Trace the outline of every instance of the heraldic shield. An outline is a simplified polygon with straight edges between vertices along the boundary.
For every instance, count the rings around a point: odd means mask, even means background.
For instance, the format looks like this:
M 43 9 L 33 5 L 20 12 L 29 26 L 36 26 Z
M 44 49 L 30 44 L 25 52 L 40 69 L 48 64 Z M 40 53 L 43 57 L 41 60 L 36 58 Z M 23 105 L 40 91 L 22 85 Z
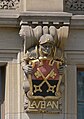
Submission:
M 47 99 L 54 98 L 59 99 L 61 95 L 60 94 L 59 88 L 60 84 L 60 80 L 59 69 L 58 71 L 59 67 L 59 62 L 55 61 L 57 60 L 43 59 L 39 59 L 41 60 L 35 60 L 31 61 L 31 64 L 33 68 L 33 72 L 32 75 L 29 75 L 30 89 L 29 94 L 30 94 L 32 98 L 36 98 L 37 97 L 41 99 L 42 98 Z

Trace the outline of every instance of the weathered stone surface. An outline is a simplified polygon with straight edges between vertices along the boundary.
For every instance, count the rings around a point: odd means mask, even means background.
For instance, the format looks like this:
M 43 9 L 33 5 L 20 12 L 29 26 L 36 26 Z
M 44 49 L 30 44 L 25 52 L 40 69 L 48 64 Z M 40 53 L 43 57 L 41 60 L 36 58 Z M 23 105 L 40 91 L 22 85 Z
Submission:
M 59 11 L 63 11 L 63 0 L 60 0 L 60 2 L 59 4 L 59 0 L 26 0 L 24 4 L 25 4 L 24 12 L 25 11 L 55 11 L 53 12 Z

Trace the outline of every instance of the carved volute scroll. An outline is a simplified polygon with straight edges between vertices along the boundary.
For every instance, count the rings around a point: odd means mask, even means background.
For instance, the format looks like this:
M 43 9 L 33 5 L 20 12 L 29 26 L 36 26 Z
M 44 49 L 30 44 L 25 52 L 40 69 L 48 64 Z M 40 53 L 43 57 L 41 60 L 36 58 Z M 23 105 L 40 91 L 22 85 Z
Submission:
M 15 9 L 19 8 L 19 4 L 20 0 L 0 0 L 0 9 Z
M 47 25 L 44 26 L 38 25 L 35 27 L 33 27 L 29 25 L 22 25 L 19 33 L 22 38 L 23 38 L 24 42 L 24 56 L 21 62 L 23 71 L 24 71 L 25 77 L 24 84 L 23 88 L 24 88 L 25 95 L 24 108 L 26 112 L 32 112 L 37 111 L 35 112 L 50 113 L 60 113 L 62 109 L 61 110 L 62 88 L 62 80 L 64 76 L 64 63 L 65 63 L 63 54 L 66 40 L 68 36 L 68 30 L 69 30 L 68 26 L 61 26 L 61 27 L 57 29 L 54 25 L 47 26 Z

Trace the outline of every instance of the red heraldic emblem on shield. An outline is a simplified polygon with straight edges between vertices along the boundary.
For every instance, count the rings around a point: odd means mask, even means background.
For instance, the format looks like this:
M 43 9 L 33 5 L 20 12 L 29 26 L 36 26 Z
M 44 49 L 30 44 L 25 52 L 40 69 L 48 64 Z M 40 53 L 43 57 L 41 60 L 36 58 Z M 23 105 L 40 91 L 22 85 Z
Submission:
M 56 91 L 57 85 L 59 81 L 59 76 L 58 67 L 59 65 L 57 61 L 53 60 L 45 59 L 40 59 L 42 60 L 37 60 L 32 62 L 33 69 L 33 73 L 31 77 L 32 81 L 32 90 L 33 96 L 41 96 L 45 98 L 47 95 L 47 97 L 50 96 L 56 96 Z

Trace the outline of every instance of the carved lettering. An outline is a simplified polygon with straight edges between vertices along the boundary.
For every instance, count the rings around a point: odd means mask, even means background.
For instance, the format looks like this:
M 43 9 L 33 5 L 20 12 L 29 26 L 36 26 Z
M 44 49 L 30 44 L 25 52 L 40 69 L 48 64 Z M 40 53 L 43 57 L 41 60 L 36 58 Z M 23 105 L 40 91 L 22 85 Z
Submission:
M 34 99 L 34 101 L 30 102 L 32 101 L 29 101 L 29 109 L 40 109 L 38 108 L 44 109 L 48 107 L 50 107 L 51 109 L 55 109 L 53 108 L 58 109 L 59 109 L 59 106 L 58 101 L 47 101 L 49 102 L 45 101 L 40 101 L 36 102 Z
M 55 104 L 55 101 L 52 101 L 53 109 L 54 107 L 58 109 L 59 107 L 58 101 L 57 100 Z
M 39 101 L 41 105 L 41 107 L 42 109 L 46 107 L 46 102 L 44 101 Z

